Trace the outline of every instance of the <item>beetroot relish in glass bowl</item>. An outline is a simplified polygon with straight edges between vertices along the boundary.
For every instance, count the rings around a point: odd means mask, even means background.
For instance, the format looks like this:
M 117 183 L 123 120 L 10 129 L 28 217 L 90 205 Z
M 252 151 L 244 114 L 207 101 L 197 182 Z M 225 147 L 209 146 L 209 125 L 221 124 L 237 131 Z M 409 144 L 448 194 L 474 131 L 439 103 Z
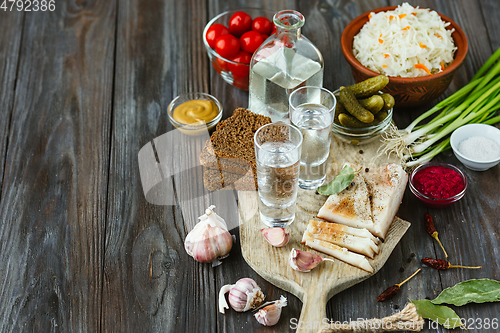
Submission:
M 434 208 L 441 208 L 446 207 L 457 201 L 463 197 L 466 191 L 467 185 L 467 179 L 461 170 L 451 164 L 440 162 L 431 162 L 421 165 L 412 171 L 409 182 L 411 192 L 423 203 L 427 206 Z

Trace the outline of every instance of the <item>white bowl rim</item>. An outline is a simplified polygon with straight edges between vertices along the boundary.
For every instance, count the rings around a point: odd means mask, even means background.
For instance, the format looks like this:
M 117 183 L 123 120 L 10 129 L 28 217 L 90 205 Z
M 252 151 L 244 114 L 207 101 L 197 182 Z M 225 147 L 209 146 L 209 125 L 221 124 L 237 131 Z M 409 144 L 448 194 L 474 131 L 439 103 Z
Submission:
M 458 133 L 462 132 L 466 130 L 470 130 L 473 128 L 478 128 L 477 130 L 478 134 L 472 135 L 468 137 L 475 136 L 479 136 L 486 137 L 493 140 L 500 146 L 500 129 L 494 126 L 485 124 L 468 124 L 460 127 L 454 130 L 450 138 L 450 144 L 452 148 L 453 152 L 466 161 L 477 164 L 485 166 L 489 164 L 495 164 L 500 162 L 500 157 L 490 160 L 485 161 L 481 161 L 475 160 L 465 156 L 459 151 L 458 146 L 459 142 L 456 142 L 457 140 Z M 481 133 L 480 128 L 488 128 L 493 131 L 497 133 L 497 140 L 480 134 Z

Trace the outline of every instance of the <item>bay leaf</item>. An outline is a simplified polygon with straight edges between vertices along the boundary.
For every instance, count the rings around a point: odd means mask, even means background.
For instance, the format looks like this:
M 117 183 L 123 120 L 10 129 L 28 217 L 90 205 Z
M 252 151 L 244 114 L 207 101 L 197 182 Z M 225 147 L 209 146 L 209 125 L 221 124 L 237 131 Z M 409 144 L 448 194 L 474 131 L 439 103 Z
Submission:
M 329 183 L 322 186 L 318 187 L 318 193 L 325 195 L 330 195 L 338 193 L 345 189 L 352 181 L 354 178 L 354 174 L 355 172 L 353 168 L 347 165 L 345 165 L 337 176 Z
M 460 317 L 450 308 L 446 306 L 433 304 L 430 300 L 425 299 L 421 300 L 410 300 L 415 306 L 417 310 L 418 315 L 422 317 L 433 321 L 437 321 L 441 325 L 448 329 L 451 329 L 462 326 L 461 325 Z
M 451 304 L 457 306 L 461 306 L 471 302 L 475 303 L 496 302 L 500 301 L 500 281 L 485 279 L 473 279 L 467 281 L 461 282 L 452 287 L 446 289 L 441 292 L 439 296 L 432 300 L 432 304 L 444 304 L 442 303 Z

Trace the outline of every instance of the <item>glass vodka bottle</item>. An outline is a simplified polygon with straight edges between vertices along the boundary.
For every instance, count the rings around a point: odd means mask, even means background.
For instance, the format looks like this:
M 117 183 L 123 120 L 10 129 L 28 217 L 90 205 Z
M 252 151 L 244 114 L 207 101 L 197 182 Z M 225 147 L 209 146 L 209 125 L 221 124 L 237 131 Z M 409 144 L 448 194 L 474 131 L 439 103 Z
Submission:
M 315 86 L 322 87 L 324 63 L 320 52 L 308 39 L 301 35 L 300 30 L 306 20 L 301 13 L 291 10 L 284 10 L 275 14 L 273 20 L 276 27 L 276 33 L 272 35 L 255 51 L 250 64 L 249 103 L 249 109 L 256 113 L 271 117 L 273 122 L 280 121 L 289 122 L 289 96 L 292 91 L 303 86 Z

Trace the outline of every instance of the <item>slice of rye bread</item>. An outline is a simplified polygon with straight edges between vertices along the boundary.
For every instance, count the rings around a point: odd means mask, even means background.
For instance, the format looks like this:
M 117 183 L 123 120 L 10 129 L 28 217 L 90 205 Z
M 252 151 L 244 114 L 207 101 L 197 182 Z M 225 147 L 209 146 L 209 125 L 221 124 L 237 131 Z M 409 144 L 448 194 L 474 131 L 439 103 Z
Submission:
M 255 191 L 257 187 L 256 181 L 254 177 L 245 176 L 233 174 L 221 171 L 217 169 L 211 169 L 205 168 L 204 173 L 204 187 L 211 191 L 222 190 L 232 190 L 232 189 L 244 191 Z
M 246 175 L 250 170 L 254 171 L 254 170 L 249 162 L 240 158 L 219 158 L 214 155 L 212 155 L 207 158 L 211 158 L 211 162 L 204 165 L 205 168 L 221 170 L 221 171 L 228 172 L 241 175 Z M 208 151 L 212 148 L 207 148 Z M 207 159 L 204 160 L 207 161 Z
M 248 172 L 248 163 L 253 171 L 256 179 L 256 163 L 253 137 L 256 131 L 262 126 L 272 122 L 269 117 L 256 114 L 244 108 L 238 108 L 234 111 L 232 116 L 218 124 L 215 131 L 207 142 L 200 156 L 200 161 L 203 166 L 208 167 L 222 169 L 233 173 L 242 174 Z M 236 165 L 241 163 L 241 166 Z

